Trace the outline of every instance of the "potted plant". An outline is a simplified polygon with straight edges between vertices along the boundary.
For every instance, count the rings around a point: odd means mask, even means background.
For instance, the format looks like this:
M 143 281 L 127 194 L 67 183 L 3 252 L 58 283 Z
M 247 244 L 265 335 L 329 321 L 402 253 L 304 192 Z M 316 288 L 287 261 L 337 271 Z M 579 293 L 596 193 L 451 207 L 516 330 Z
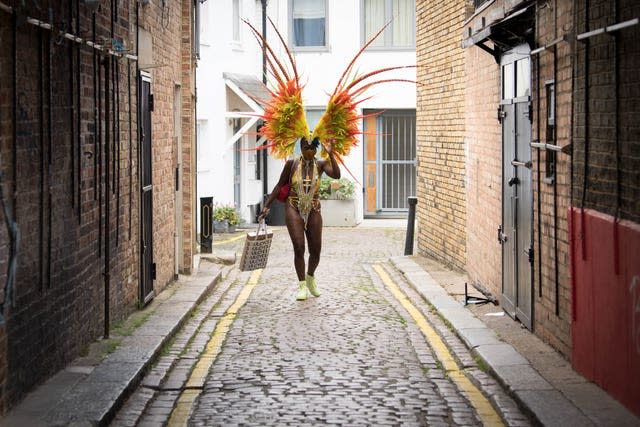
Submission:
M 232 233 L 236 231 L 236 226 L 240 223 L 241 219 L 241 217 L 239 213 L 234 207 L 230 207 L 230 209 L 225 210 L 226 218 L 228 225 L 228 232 Z
M 240 223 L 241 217 L 233 204 L 221 204 L 214 207 L 212 215 L 213 219 L 213 229 L 214 233 L 219 233 L 236 232 L 236 226 Z
M 322 208 L 323 224 L 329 226 L 354 226 L 357 224 L 356 219 L 356 213 L 355 184 L 350 180 L 346 178 L 334 179 L 325 176 L 321 179 L 319 192 Z
M 223 205 L 215 205 L 212 212 L 213 232 L 216 233 L 226 233 L 228 230 L 228 225 L 226 209 Z

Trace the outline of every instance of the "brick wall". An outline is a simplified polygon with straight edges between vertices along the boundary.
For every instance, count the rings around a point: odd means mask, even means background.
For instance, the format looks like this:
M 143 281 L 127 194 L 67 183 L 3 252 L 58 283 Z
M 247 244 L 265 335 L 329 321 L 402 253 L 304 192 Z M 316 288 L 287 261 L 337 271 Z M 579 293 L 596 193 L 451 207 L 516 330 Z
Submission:
M 0 294 L 7 322 L 0 327 L 0 411 L 4 412 L 34 386 L 53 374 L 82 352 L 83 347 L 103 334 L 105 324 L 104 299 L 106 259 L 110 264 L 109 322 L 115 323 L 136 309 L 139 298 L 140 243 L 137 114 L 137 87 L 136 64 L 123 59 L 97 56 L 99 66 L 94 68 L 94 50 L 86 46 L 79 47 L 26 23 L 17 26 L 17 77 L 13 79 L 13 15 L 0 10 L 0 32 L 6 48 L 0 51 L 0 166 L 4 199 L 20 230 L 15 306 L 9 306 L 5 293 L 9 238 L 6 230 L 4 214 L 0 211 Z M 153 288 L 158 292 L 173 278 L 175 215 L 174 171 L 177 154 L 174 117 L 174 87 L 183 81 L 181 50 L 190 42 L 190 28 L 183 41 L 183 13 L 190 17 L 190 2 L 185 2 L 186 10 L 168 3 L 164 9 L 154 2 L 140 9 L 140 24 L 152 34 L 156 67 L 152 72 L 156 104 L 153 114 L 154 256 L 159 271 Z M 96 38 L 99 43 L 114 37 L 135 55 L 137 1 L 116 2 L 103 3 L 96 15 Z M 54 22 L 79 22 L 81 36 L 90 37 L 93 29 L 91 13 L 75 0 L 53 7 Z M 100 98 L 98 121 L 94 115 L 96 81 Z M 37 16 L 38 10 L 28 10 L 30 15 L 48 22 L 49 16 Z M 109 65 L 109 75 L 105 74 L 105 60 Z M 106 193 L 107 174 L 111 190 Z M 107 148 L 111 162 L 106 163 Z M 109 235 L 108 253 L 105 245 Z
M 497 240 L 497 229 L 501 222 L 501 182 L 502 178 L 501 127 L 497 117 L 497 111 L 500 95 L 500 73 L 498 65 L 493 57 L 474 45 L 465 50 L 465 73 L 466 77 L 465 106 L 466 185 L 467 221 L 466 235 L 467 245 L 467 272 L 472 283 L 479 285 L 497 297 L 501 292 L 501 247 Z
M 534 329 L 537 335 L 550 344 L 566 357 L 570 357 L 571 347 L 571 299 L 567 210 L 569 206 L 571 155 L 540 149 L 532 149 L 534 189 L 534 248 L 538 256 L 534 263 L 534 294 L 535 320 Z M 571 60 L 572 46 L 567 42 L 563 42 L 532 57 L 533 90 L 532 97 L 533 103 L 532 140 L 563 147 L 571 143 L 572 89 L 572 64 Z M 546 45 L 566 33 L 566 29 L 572 27 L 573 10 L 571 1 L 562 0 L 551 3 L 547 6 L 539 5 L 536 18 L 536 42 L 538 46 Z M 550 128 L 547 118 L 549 103 L 547 91 L 552 81 L 555 86 L 555 132 Z M 548 160 L 549 156 L 555 156 L 555 176 Z
M 596 36 L 576 45 L 576 75 L 574 163 L 573 206 L 590 208 L 625 219 L 640 222 L 640 134 L 638 98 L 640 94 L 640 76 L 637 71 L 640 64 L 640 27 L 636 25 L 611 35 Z M 617 2 L 589 1 L 588 16 L 585 16 L 586 2 L 582 0 L 577 2 L 576 27 L 579 33 L 635 18 L 640 15 L 640 3 L 632 0 L 621 0 Z M 618 99 L 616 103 L 616 82 L 618 82 Z M 620 113 L 616 120 L 616 104 Z M 616 149 L 616 133 L 620 137 Z M 615 67 L 618 61 L 618 75 Z
M 463 269 L 466 261 L 465 227 L 466 229 L 464 138 L 464 53 L 461 47 L 460 29 L 465 17 L 465 0 L 442 2 L 416 1 L 417 26 L 416 30 L 417 78 L 419 83 L 417 91 L 417 141 L 418 175 L 417 190 L 418 202 L 417 209 L 418 227 L 417 250 L 420 255 L 431 257 L 455 268 Z

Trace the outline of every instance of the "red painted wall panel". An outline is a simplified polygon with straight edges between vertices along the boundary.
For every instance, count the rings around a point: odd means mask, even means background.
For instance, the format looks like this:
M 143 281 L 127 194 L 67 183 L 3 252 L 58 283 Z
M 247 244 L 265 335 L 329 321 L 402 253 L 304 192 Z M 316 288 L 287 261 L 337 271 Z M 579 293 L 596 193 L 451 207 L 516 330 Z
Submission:
M 635 413 L 640 414 L 640 225 L 629 221 L 621 221 L 616 224 L 613 217 L 593 210 L 572 208 L 569 213 L 570 223 L 573 301 L 572 342 L 572 361 L 574 369 L 603 388 Z

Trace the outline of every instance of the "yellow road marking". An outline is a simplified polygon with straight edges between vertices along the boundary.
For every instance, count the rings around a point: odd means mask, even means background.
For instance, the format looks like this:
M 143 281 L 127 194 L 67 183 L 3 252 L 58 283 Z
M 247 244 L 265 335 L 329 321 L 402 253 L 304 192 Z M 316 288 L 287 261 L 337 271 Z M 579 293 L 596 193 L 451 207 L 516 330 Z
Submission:
M 186 426 L 194 403 L 197 398 L 200 394 L 204 385 L 207 375 L 211 367 L 221 350 L 223 342 L 238 311 L 245 303 L 253 290 L 257 284 L 263 270 L 259 269 L 254 271 L 251 275 L 247 283 L 234 302 L 227 310 L 216 326 L 211 337 L 189 377 L 185 386 L 187 388 L 182 391 L 171 414 L 167 425 L 172 427 L 177 426 Z
M 221 245 L 233 242 L 234 241 L 244 238 L 246 235 L 246 233 L 242 233 L 241 235 L 235 236 L 231 238 L 221 241 L 217 241 L 212 243 L 212 245 Z
M 411 302 L 394 282 L 384 269 L 378 263 L 372 266 L 389 290 L 408 312 L 429 342 L 435 353 L 448 375 L 475 408 L 483 424 L 489 426 L 504 426 L 502 420 L 489 401 L 481 392 L 466 376 L 461 370 L 445 343 L 428 322 L 424 316 Z

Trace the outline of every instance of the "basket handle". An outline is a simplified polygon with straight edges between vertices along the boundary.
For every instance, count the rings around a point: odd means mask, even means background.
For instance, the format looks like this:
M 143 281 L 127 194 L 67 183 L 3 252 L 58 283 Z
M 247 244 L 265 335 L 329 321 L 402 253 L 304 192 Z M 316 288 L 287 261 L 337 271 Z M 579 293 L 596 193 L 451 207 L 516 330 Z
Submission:
M 265 219 L 261 219 L 258 224 L 257 229 L 256 235 L 256 239 L 262 238 L 266 238 L 267 232 L 266 224 Z M 263 231 L 262 236 L 261 235 L 261 231 Z

